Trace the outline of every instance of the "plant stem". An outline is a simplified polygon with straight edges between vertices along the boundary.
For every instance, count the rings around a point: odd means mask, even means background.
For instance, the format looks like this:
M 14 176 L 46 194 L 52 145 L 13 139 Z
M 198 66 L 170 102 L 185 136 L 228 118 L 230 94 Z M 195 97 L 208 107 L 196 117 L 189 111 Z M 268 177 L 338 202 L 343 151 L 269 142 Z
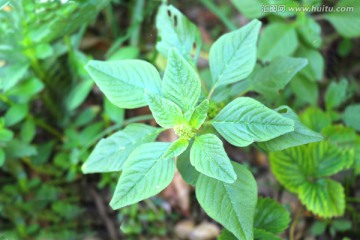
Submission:
M 291 224 L 289 232 L 289 239 L 291 240 L 295 240 L 295 232 L 297 224 L 303 212 L 303 207 L 301 204 L 301 207 L 298 211 L 292 223 Z
M 213 86 L 208 95 L 207 99 L 210 100 L 211 97 L 215 90 L 215 86 Z
M 37 125 L 53 135 L 63 142 L 64 140 L 64 138 L 62 134 L 57 130 L 51 126 L 49 125 L 41 119 L 36 119 L 38 118 L 33 117 L 34 120 Z
M 217 16 L 228 29 L 232 31 L 238 28 L 237 27 L 233 22 L 231 22 L 221 9 L 220 7 L 215 5 L 212 0 L 200 0 L 205 6 Z

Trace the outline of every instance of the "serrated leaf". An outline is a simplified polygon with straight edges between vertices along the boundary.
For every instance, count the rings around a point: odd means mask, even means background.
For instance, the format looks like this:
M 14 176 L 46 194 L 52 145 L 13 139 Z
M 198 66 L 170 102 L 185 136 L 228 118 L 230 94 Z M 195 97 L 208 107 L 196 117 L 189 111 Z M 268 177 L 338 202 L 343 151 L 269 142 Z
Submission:
M 358 131 L 360 131 L 360 104 L 352 104 L 354 105 L 347 106 L 343 114 L 343 119 L 346 125 L 353 128 Z
M 179 53 L 176 49 L 172 49 L 169 54 L 168 59 L 168 63 L 165 71 L 164 76 L 162 83 L 162 92 L 164 97 L 172 101 L 178 105 L 183 112 L 187 111 L 196 105 L 201 91 L 201 85 L 200 80 L 197 74 L 193 68 Z
M 183 179 L 189 184 L 193 186 L 195 186 L 195 185 L 200 174 L 191 164 L 190 161 L 190 151 L 191 147 L 190 145 L 177 159 L 177 163 L 176 161 L 177 167 Z
M 169 100 L 158 95 L 152 95 L 148 93 L 146 95 L 146 99 L 154 118 L 159 125 L 165 128 L 170 128 L 174 127 L 174 126 L 185 122 L 185 119 L 181 110 L 175 103 Z
M 353 128 L 349 128 L 342 125 L 332 125 L 325 128 L 324 128 L 322 132 L 325 137 L 326 140 L 333 144 L 334 144 L 343 149 L 352 148 L 356 139 L 356 132 Z
M 83 173 L 111 172 L 121 171 L 125 162 L 128 158 L 130 154 L 134 149 L 143 144 L 154 141 L 162 130 L 158 128 L 153 127 L 143 124 L 130 124 L 124 129 L 113 134 L 109 137 L 103 139 L 97 144 L 82 168 Z
M 256 207 L 254 221 L 254 228 L 264 230 L 274 234 L 278 234 L 284 231 L 288 226 L 290 222 L 290 216 L 288 211 L 281 205 L 274 200 L 267 198 L 259 198 Z
M 201 35 L 197 27 L 191 22 L 177 9 L 171 5 L 161 5 L 156 17 L 156 26 L 159 35 L 161 39 L 156 45 L 157 50 L 165 56 L 167 57 L 171 49 L 175 47 L 184 58 L 193 62 L 196 63 L 201 49 L 202 42 Z
M 354 38 L 360 36 L 360 5 L 359 1 L 353 0 L 341 0 L 335 5 L 334 9 L 341 8 L 346 11 L 333 11 L 324 15 L 324 18 L 328 20 L 335 28 L 339 34 L 346 38 Z
M 186 140 L 182 139 L 177 139 L 177 140 L 173 142 L 161 157 L 166 159 L 171 158 L 177 157 L 178 156 L 184 152 L 187 148 L 189 144 L 190 143 Z
M 209 101 L 206 99 L 205 99 L 197 106 L 192 114 L 189 124 L 196 129 L 199 129 L 206 119 L 207 118 L 207 114 L 209 107 Z
M 289 132 L 294 131 L 294 121 L 290 119 L 283 117 L 278 113 L 268 108 L 259 102 L 251 98 L 245 97 L 239 97 L 231 102 L 221 110 L 219 114 L 213 119 L 212 124 L 215 128 L 227 141 L 236 146 L 243 147 L 255 142 L 267 141 Z
M 231 161 L 228 157 L 224 149 L 222 141 L 214 134 L 205 134 L 196 138 L 191 148 L 190 155 L 190 160 L 195 169 L 205 175 L 227 183 L 233 183 L 236 179 L 236 174 L 231 163 Z
M 201 174 L 196 185 L 196 196 L 201 206 L 209 216 L 221 224 L 235 235 L 239 239 L 244 239 L 248 240 L 253 239 L 253 220 L 257 198 L 257 189 L 256 182 L 250 171 L 243 166 L 237 163 L 232 164 L 237 175 L 237 179 L 234 183 L 230 184 L 219 181 L 213 178 L 210 178 L 205 175 Z
M 292 55 L 295 51 L 298 45 L 298 40 L 295 29 L 293 26 L 286 23 L 272 23 L 266 27 L 262 33 L 259 41 L 258 54 L 259 59 L 263 61 L 270 61 L 276 57 L 283 56 L 288 56 Z
M 348 84 L 347 80 L 344 79 L 339 82 L 340 83 L 335 82 L 331 82 L 326 91 L 325 96 L 326 109 L 331 109 L 339 107 L 346 99 L 348 97 L 346 96 Z
M 313 212 L 320 217 L 329 218 L 337 216 L 341 216 L 344 214 L 345 206 L 345 197 L 344 190 L 341 184 L 333 180 L 329 179 L 319 179 L 311 183 L 310 181 L 304 183 L 299 189 L 299 197 L 302 202 L 309 210 Z
M 301 186 L 311 178 L 320 178 L 332 175 L 348 167 L 351 160 L 347 158 L 347 153 L 344 152 L 327 142 L 321 142 L 317 143 L 313 143 L 303 146 L 290 148 L 285 150 L 272 153 L 270 153 L 270 161 L 272 170 L 279 182 L 292 192 L 297 192 Z
M 169 143 L 156 142 L 152 143 L 146 143 L 140 146 L 133 151 L 124 165 L 123 172 L 117 185 L 112 199 L 110 205 L 114 210 L 140 201 L 155 195 L 157 194 L 170 184 L 175 172 L 175 164 L 174 159 L 161 158 L 161 157 L 170 145 Z
M 251 84 L 250 88 L 255 91 L 267 97 L 276 98 L 279 94 L 279 90 L 283 89 L 295 75 L 297 73 L 308 64 L 306 59 L 287 57 L 277 57 L 267 66 L 258 71 L 253 78 L 250 83 Z
M 331 125 L 331 118 L 329 114 L 324 112 L 320 109 L 316 107 L 310 107 L 305 110 L 305 111 L 301 113 L 300 118 L 301 121 L 304 125 L 317 132 L 321 132 L 322 130 L 323 129 Z
M 313 131 L 302 124 L 296 114 L 287 106 L 283 106 L 276 109 L 275 110 L 285 117 L 294 120 L 295 125 L 294 126 L 294 131 L 290 132 L 268 141 L 258 143 L 259 147 L 267 151 L 279 151 L 284 149 L 301 145 L 313 142 L 321 141 L 323 138 L 321 134 Z
M 209 55 L 209 64 L 213 79 L 213 87 L 217 87 L 236 82 L 245 78 L 252 72 L 256 62 L 256 44 L 261 24 L 258 20 L 254 20 L 241 28 L 232 32 L 222 35 L 211 47 Z
M 161 80 L 158 72 L 150 63 L 140 60 L 121 60 L 117 61 L 106 62 L 100 61 L 90 61 L 85 67 L 100 89 L 113 104 L 121 108 L 136 108 L 144 106 L 147 104 L 144 92 L 146 91 L 149 93 L 157 95 L 161 95 Z
M 349 158 L 349 152 L 339 148 L 335 145 L 325 141 L 321 142 L 315 143 L 308 145 L 309 156 L 314 162 L 314 168 L 312 176 L 317 177 L 321 177 L 330 176 L 337 173 L 342 170 L 346 169 L 352 165 L 354 160 L 352 151 Z

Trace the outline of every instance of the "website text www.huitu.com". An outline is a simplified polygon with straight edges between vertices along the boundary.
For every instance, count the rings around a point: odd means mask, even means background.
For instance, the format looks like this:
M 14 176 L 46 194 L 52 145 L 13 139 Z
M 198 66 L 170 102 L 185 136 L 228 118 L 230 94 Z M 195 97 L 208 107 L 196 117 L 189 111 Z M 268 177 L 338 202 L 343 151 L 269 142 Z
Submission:
M 349 6 L 335 7 L 323 5 L 321 6 L 293 6 L 277 5 L 274 4 L 270 5 L 262 5 L 262 11 L 266 13 L 277 12 L 353 12 L 355 7 Z

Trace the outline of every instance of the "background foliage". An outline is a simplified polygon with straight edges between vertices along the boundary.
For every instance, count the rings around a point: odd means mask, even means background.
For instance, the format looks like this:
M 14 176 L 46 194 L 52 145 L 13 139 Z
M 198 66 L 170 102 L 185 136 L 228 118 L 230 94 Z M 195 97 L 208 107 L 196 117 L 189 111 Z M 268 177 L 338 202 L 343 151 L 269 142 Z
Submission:
M 148 239 L 155 237 L 170 239 L 177 237 L 176 224 L 187 218 L 197 224 L 209 219 L 197 205 L 192 205 L 188 214 L 162 198 L 157 197 L 113 212 L 107 207 L 120 174 L 112 172 L 121 166 L 104 166 L 106 173 L 99 175 L 83 175 L 80 168 L 87 158 L 97 157 L 90 154 L 96 143 L 116 130 L 123 129 L 133 136 L 130 124 L 141 121 L 154 124 L 147 108 L 123 111 L 116 107 L 103 96 L 84 67 L 90 59 L 120 60 L 137 58 L 147 60 L 164 72 L 171 44 L 184 46 L 180 52 L 190 63 L 198 62 L 200 76 L 209 82 L 204 86 L 210 93 L 213 84 L 218 87 L 213 93 L 213 101 L 209 103 L 209 115 L 215 116 L 234 96 L 251 96 L 268 106 L 285 115 L 308 132 L 304 135 L 288 136 L 289 147 L 293 146 L 290 138 L 318 141 L 323 135 L 324 141 L 284 150 L 275 141 L 241 149 L 226 146 L 227 154 L 234 160 L 246 164 L 255 176 L 260 196 L 271 197 L 281 204 L 271 201 L 267 198 L 259 198 L 257 208 L 268 205 L 267 211 L 277 212 L 286 220 L 278 225 L 267 225 L 261 210 L 255 211 L 255 237 L 260 239 L 281 233 L 287 228 L 289 214 L 278 207 L 282 204 L 289 210 L 292 221 L 284 236 L 293 240 L 310 236 L 327 239 L 358 238 L 360 234 L 359 201 L 360 147 L 359 62 L 360 10 L 359 1 L 348 0 L 336 1 L 278 1 L 287 6 L 320 6 L 324 5 L 354 6 L 354 11 L 338 13 L 310 13 L 298 12 L 264 13 L 260 7 L 272 3 L 266 0 L 242 1 L 172 1 L 173 7 L 159 7 L 161 2 L 140 0 L 122 1 L 72 1 L 66 4 L 60 1 L 0 0 L 0 231 L 0 236 L 12 239 L 82 239 L 94 236 L 104 239 Z M 225 86 L 212 82 L 207 62 L 210 56 L 210 66 L 220 66 L 218 62 L 212 62 L 210 47 L 219 36 L 244 25 L 254 18 L 260 18 L 263 24 L 259 39 L 254 73 L 238 84 L 230 78 L 223 80 L 230 85 Z M 177 163 L 179 171 L 187 168 L 186 158 L 182 154 Z M 231 233 L 223 231 L 218 239 L 231 239 Z M 190 174 L 184 179 L 191 184 L 196 178 Z M 269 154 L 270 166 L 264 158 L 268 151 L 276 151 Z M 311 158 L 311 166 L 300 166 Z M 298 113 L 299 119 L 290 111 L 286 105 Z M 105 149 L 101 149 L 102 153 L 113 154 Z M 201 185 L 210 179 L 202 178 Z M 100 141 L 115 141 L 109 138 Z M 257 41 L 253 35 L 251 41 Z M 93 171 L 89 165 L 88 172 Z

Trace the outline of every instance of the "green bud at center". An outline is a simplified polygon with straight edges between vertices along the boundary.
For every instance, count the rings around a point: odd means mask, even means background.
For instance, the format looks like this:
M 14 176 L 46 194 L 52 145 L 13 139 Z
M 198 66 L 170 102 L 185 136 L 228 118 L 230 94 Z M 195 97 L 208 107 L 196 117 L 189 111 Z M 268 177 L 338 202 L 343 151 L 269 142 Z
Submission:
M 196 135 L 196 130 L 190 126 L 186 124 L 179 124 L 181 125 L 176 125 L 174 128 L 175 133 L 180 139 L 189 140 Z

